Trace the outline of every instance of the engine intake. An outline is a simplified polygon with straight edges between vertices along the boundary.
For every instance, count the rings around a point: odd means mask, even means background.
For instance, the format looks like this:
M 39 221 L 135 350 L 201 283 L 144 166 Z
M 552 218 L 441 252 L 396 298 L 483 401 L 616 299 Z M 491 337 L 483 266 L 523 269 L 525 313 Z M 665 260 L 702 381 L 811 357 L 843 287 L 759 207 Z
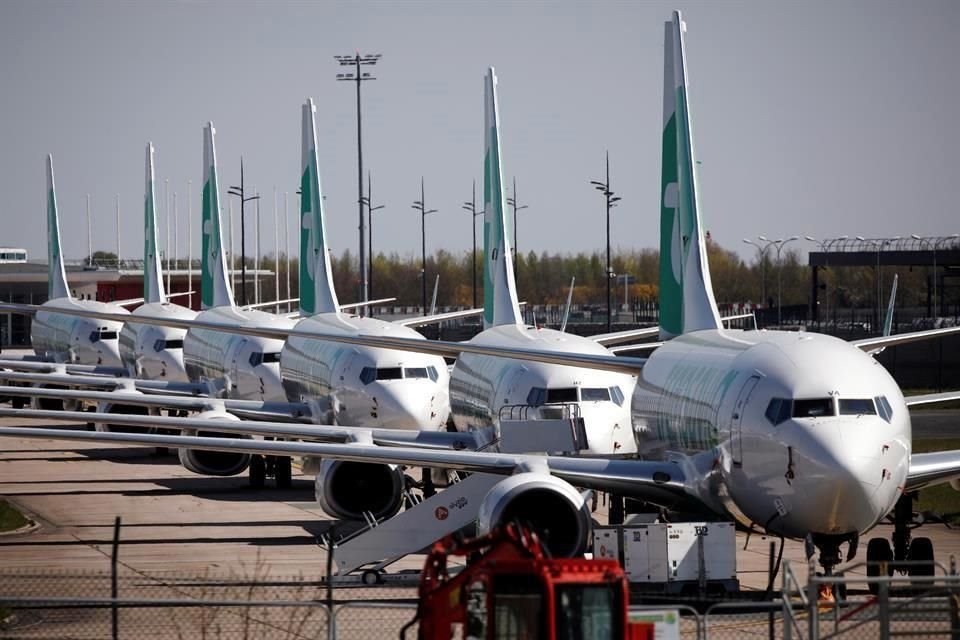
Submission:
M 243 453 L 204 451 L 182 448 L 178 452 L 180 463 L 191 472 L 207 475 L 222 476 L 230 476 L 242 473 L 249 467 L 251 455 Z M 202 431 L 195 429 L 184 429 L 181 435 L 192 437 L 198 436 L 207 437 L 237 438 L 242 437 L 252 439 L 251 437 L 212 431 Z M 235 415 L 215 411 L 207 411 L 196 415 L 200 419 L 222 419 L 240 421 Z
M 99 401 L 97 405 L 97 412 L 119 415 L 149 415 L 151 411 L 146 407 L 131 405 L 117 404 L 105 401 Z M 154 428 L 128 425 L 122 425 L 106 423 L 93 423 L 95 430 L 101 432 L 136 433 L 151 433 L 155 432 Z
M 370 512 L 376 519 L 393 517 L 402 507 L 402 495 L 405 482 L 403 470 L 399 466 L 373 463 L 364 463 L 324 459 L 315 478 L 316 499 L 326 513 L 334 518 L 353 520 L 363 520 L 363 513 Z
M 488 492 L 480 506 L 477 520 L 479 536 L 488 533 L 498 526 L 514 520 L 535 530 L 552 555 L 556 557 L 573 557 L 581 554 L 586 550 L 591 534 L 592 523 L 589 509 L 584 498 L 578 490 L 568 483 L 545 473 L 527 472 L 509 477 L 496 485 Z

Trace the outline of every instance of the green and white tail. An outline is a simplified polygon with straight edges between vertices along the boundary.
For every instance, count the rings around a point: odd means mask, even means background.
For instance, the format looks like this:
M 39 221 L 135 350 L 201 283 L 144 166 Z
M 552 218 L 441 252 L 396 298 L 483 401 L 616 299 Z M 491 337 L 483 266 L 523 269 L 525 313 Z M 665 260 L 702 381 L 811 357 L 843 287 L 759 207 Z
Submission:
M 499 114 L 496 90 L 497 81 L 494 70 L 491 66 L 485 79 L 485 119 L 484 138 L 485 144 L 484 179 L 484 328 L 510 324 L 523 324 L 517 297 L 510 243 L 510 234 L 504 201 L 502 171 L 500 160 Z
M 57 209 L 52 160 L 52 155 L 48 155 L 46 164 L 47 176 L 47 218 L 48 240 L 48 299 L 71 298 L 67 283 L 61 250 L 59 222 Z
M 153 157 L 154 149 L 152 143 L 147 143 L 146 154 L 144 216 L 144 284 L 143 295 L 146 303 L 162 303 L 167 301 L 162 276 L 160 257 L 157 248 L 158 244 L 157 236 L 155 210 L 154 173 Z
M 689 107 L 684 35 L 686 29 L 679 12 L 674 12 L 673 19 L 665 24 L 664 118 L 663 123 L 660 264 L 660 338 L 664 340 L 693 331 L 722 328 L 711 284 L 705 241 L 699 210 L 696 170 Z
M 204 159 L 202 199 L 202 271 L 201 294 L 202 308 L 229 306 L 235 306 L 233 295 L 229 282 L 225 256 L 222 243 L 222 232 L 214 137 L 215 131 L 211 122 L 204 127 Z
M 300 227 L 301 258 L 300 263 L 300 309 L 302 315 L 312 315 L 320 313 L 339 313 L 339 304 L 333 284 L 332 269 L 326 240 L 322 193 L 319 180 L 317 143 L 314 114 L 316 110 L 311 98 L 302 106 L 302 161 Z
M 884 321 L 882 335 L 886 337 L 891 335 L 893 318 L 895 308 L 895 304 L 898 282 L 898 274 L 895 274 L 894 277 L 887 309 Z

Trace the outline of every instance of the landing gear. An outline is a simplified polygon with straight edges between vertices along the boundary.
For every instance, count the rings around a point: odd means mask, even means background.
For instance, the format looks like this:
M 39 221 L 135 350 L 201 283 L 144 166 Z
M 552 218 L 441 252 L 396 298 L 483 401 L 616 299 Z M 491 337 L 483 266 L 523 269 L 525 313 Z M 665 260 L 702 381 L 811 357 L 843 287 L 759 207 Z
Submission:
M 871 539 L 868 544 L 867 561 L 868 561 L 867 574 L 870 578 L 883 576 L 884 566 L 887 578 L 893 575 L 894 570 L 911 577 L 928 578 L 935 575 L 934 551 L 932 541 L 926 537 L 911 538 L 912 530 L 922 525 L 922 520 L 915 519 L 913 509 L 914 494 L 903 494 L 898 500 L 893 510 L 894 528 L 891 547 L 890 541 L 880 538 Z M 877 584 L 869 584 L 871 593 L 876 594 L 878 590 Z M 905 561 L 909 564 L 898 564 Z
M 625 514 L 624 513 L 624 500 L 623 495 L 612 493 L 609 496 L 609 507 L 608 520 L 610 525 L 623 524 Z
M 849 543 L 847 558 L 848 561 L 855 556 L 859 540 L 858 533 L 838 535 L 814 534 L 808 536 L 805 544 L 808 559 L 813 556 L 814 548 L 819 551 L 819 563 L 823 569 L 823 576 L 828 577 L 834 576 L 834 569 L 842 560 L 840 549 L 842 544 Z M 835 602 L 838 598 L 842 600 L 846 599 L 846 589 L 843 583 L 836 584 L 837 589 L 835 593 L 833 584 L 820 584 L 819 600 L 826 602 Z
M 437 493 L 430 468 L 422 468 L 422 490 L 424 499 L 430 498 Z
M 251 455 L 249 470 L 250 487 L 259 489 L 265 486 L 267 477 L 273 477 L 278 489 L 289 489 L 292 485 L 292 465 L 291 458 L 283 456 L 271 456 Z
M 274 477 L 276 485 L 278 489 L 289 489 L 292 485 L 292 462 L 290 457 L 274 457 Z
M 266 462 L 263 456 L 252 454 L 249 467 L 249 483 L 252 488 L 259 489 L 265 487 L 266 471 Z

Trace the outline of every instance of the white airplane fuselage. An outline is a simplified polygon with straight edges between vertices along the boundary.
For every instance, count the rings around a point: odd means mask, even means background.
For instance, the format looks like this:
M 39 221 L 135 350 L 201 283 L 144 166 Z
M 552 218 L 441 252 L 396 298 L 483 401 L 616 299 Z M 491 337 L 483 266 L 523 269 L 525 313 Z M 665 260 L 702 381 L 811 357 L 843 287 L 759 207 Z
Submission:
M 602 455 L 635 453 L 635 442 L 630 426 L 630 403 L 637 377 L 626 374 L 468 353 L 459 356 L 451 374 L 450 395 L 452 416 L 457 429 L 462 431 L 498 425 L 503 407 L 527 405 L 536 409 L 529 417 L 551 418 L 560 417 L 560 405 L 574 405 L 584 421 L 588 448 L 582 453 Z M 592 340 L 554 330 L 517 325 L 502 325 L 485 330 L 470 340 L 470 344 L 551 351 L 610 355 L 606 349 Z
M 120 322 L 94 319 L 57 313 L 57 309 L 77 308 L 87 311 L 129 314 L 126 309 L 113 304 L 96 301 L 67 298 L 57 298 L 44 303 L 41 310 L 36 313 L 31 324 L 31 343 L 37 356 L 57 362 L 115 367 L 123 367 L 119 351 L 118 336 L 122 326 Z
M 185 307 L 167 302 L 157 302 L 142 305 L 133 311 L 131 321 L 124 323 L 119 340 L 120 355 L 124 365 L 132 377 L 180 382 L 190 382 L 184 363 L 183 351 L 184 341 L 187 331 L 184 329 L 154 325 L 139 324 L 134 321 L 138 315 L 176 319 L 195 319 L 198 313 Z
M 226 382 L 225 388 L 226 396 L 233 399 L 286 402 L 286 398 L 281 384 L 279 359 L 283 341 L 275 339 L 248 336 L 206 329 L 193 329 L 187 331 L 184 338 L 183 355 L 185 369 L 190 380 L 194 382 Z M 196 320 L 221 324 L 225 326 L 243 324 L 266 327 L 289 328 L 293 326 L 293 321 L 264 312 L 253 310 L 242 310 L 232 307 L 218 307 L 202 311 L 196 316 Z
M 798 332 L 711 330 L 684 334 L 659 347 L 645 363 L 633 399 L 633 426 L 641 457 L 679 462 L 698 485 L 688 489 L 720 513 L 726 511 L 746 526 L 753 523 L 797 539 L 810 533 L 837 535 L 867 531 L 892 509 L 906 480 L 911 452 L 910 414 L 898 385 L 880 363 L 856 347 L 831 336 Z
M 350 345 L 291 335 L 284 344 L 280 369 L 287 400 L 291 402 L 316 402 L 324 423 L 369 427 L 427 430 L 438 430 L 444 427 L 450 413 L 447 366 L 442 357 L 373 347 Z M 298 321 L 296 329 L 328 334 L 381 336 L 424 339 L 422 335 L 410 328 L 376 319 L 336 313 L 322 313 Z

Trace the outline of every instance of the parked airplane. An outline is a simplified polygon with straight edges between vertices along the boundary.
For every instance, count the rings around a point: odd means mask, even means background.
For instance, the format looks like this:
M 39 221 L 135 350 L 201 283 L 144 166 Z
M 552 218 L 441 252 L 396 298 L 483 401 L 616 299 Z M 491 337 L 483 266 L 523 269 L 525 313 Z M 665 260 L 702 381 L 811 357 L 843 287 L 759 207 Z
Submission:
M 310 456 L 375 464 L 431 466 L 506 476 L 469 510 L 487 527 L 505 518 L 523 517 L 548 534 L 556 552 L 577 552 L 591 524 L 579 487 L 616 491 L 656 504 L 709 509 L 775 535 L 808 540 L 820 551 L 820 563 L 828 573 L 840 562 L 840 545 L 850 543 L 850 558 L 861 535 L 893 510 L 896 523 L 893 551 L 886 540 L 870 541 L 867 560 L 911 559 L 921 562 L 912 572 L 923 576 L 932 569 L 933 549 L 928 538 L 909 539 L 910 494 L 923 487 L 948 482 L 960 490 L 960 451 L 912 453 L 909 406 L 958 398 L 959 392 L 905 398 L 891 376 L 865 350 L 959 333 L 960 327 L 845 342 L 829 336 L 794 332 L 723 330 L 714 302 L 700 217 L 686 77 L 685 26 L 677 11 L 666 25 L 661 236 L 661 334 L 667 341 L 646 359 L 447 342 L 427 342 L 369 336 L 326 336 L 331 340 L 459 356 L 465 353 L 507 356 L 639 375 L 633 399 L 634 433 L 642 460 L 608 460 L 576 457 L 426 450 L 422 448 L 251 441 L 130 434 L 97 434 L 5 427 L 3 435 L 74 440 L 110 440 L 223 451 Z M 27 411 L 0 410 L 0 415 L 29 416 Z

